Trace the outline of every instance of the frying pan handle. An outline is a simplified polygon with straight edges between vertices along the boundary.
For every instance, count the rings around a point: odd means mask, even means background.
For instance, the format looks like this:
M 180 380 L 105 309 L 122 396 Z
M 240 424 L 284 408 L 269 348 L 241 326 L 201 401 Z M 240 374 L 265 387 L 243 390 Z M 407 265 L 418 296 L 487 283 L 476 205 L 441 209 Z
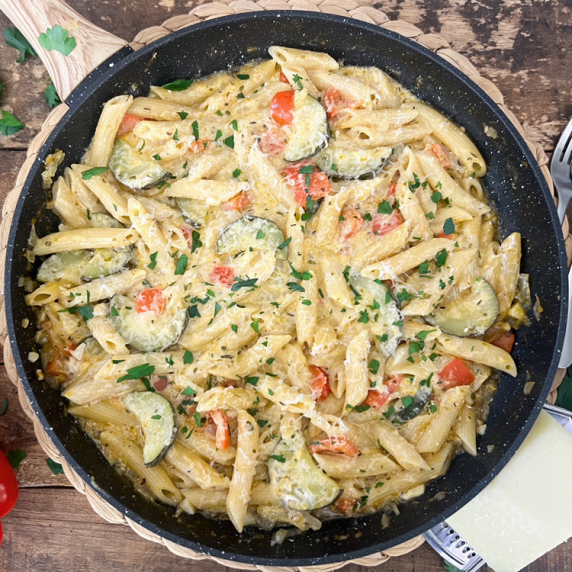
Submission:
M 0 8 L 22 33 L 34 48 L 47 69 L 61 99 L 65 101 L 82 80 L 100 64 L 120 49 L 127 45 L 126 41 L 94 25 L 68 6 L 61 0 L 0 0 Z M 47 50 L 42 47 L 39 40 L 40 34 L 57 25 L 66 29 L 76 42 L 76 46 L 68 57 L 56 50 Z

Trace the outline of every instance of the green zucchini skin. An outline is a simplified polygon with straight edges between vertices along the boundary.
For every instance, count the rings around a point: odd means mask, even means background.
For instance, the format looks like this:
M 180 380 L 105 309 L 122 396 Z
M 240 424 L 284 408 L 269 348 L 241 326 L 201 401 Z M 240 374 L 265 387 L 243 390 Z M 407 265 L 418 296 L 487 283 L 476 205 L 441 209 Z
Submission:
M 226 253 L 231 254 L 251 248 L 255 250 L 266 250 L 275 251 L 277 257 L 286 260 L 288 255 L 287 249 L 277 249 L 285 240 L 283 234 L 279 227 L 273 222 L 259 217 L 250 217 L 246 216 L 228 225 L 218 239 L 216 247 L 218 254 Z
M 391 148 L 387 147 L 381 147 L 374 149 L 360 149 L 342 148 L 337 145 L 335 141 L 331 141 L 328 147 L 316 155 L 315 160 L 316 164 L 330 177 L 340 179 L 370 178 L 380 173 L 386 165 L 392 152 Z
M 405 407 L 394 414 L 389 420 L 395 425 L 403 425 L 417 416 L 422 412 L 429 401 L 432 394 L 432 388 L 424 384 L 417 392 L 413 398 L 413 403 L 407 407 Z
M 284 151 L 284 159 L 289 162 L 296 162 L 314 155 L 327 146 L 330 136 L 326 110 L 323 105 L 311 96 L 305 88 L 294 93 L 294 118 L 291 126 L 292 130 Z
M 114 249 L 96 249 L 94 255 L 82 271 L 81 276 L 82 281 L 89 281 L 105 277 L 118 272 L 124 268 L 133 257 L 133 248 L 130 246 Z
M 206 223 L 206 219 L 209 207 L 203 202 L 195 199 L 177 198 L 175 200 L 177 206 L 186 222 L 194 228 L 198 230 Z
M 110 161 L 109 166 L 115 177 L 119 182 L 134 190 L 147 190 L 155 187 L 170 178 L 171 174 L 161 167 L 159 163 L 153 159 L 149 158 L 122 139 L 116 139 Z
M 429 316 L 425 316 L 425 320 L 431 324 L 437 326 L 444 332 L 461 337 L 476 336 L 484 334 L 495 322 L 500 308 L 498 299 L 492 286 L 485 279 L 478 277 L 471 287 L 463 292 L 460 297 L 446 305 L 437 307 Z
M 90 220 L 93 227 L 98 228 L 124 228 L 124 225 L 109 215 L 104 213 L 95 212 L 90 214 Z
M 402 337 L 402 322 L 403 318 L 397 302 L 394 298 L 389 287 L 382 282 L 378 282 L 364 277 L 359 274 L 352 274 L 350 277 L 350 285 L 362 296 L 364 305 L 372 306 L 376 302 L 380 307 L 377 311 L 381 315 L 375 325 L 384 328 L 384 332 L 379 335 L 384 341 L 376 337 L 376 345 L 383 355 L 387 357 L 393 355 Z
M 313 510 L 326 507 L 332 504 L 342 492 L 336 482 L 324 473 L 314 460 L 307 446 L 302 433 L 298 431 L 291 438 L 282 440 L 277 446 L 272 457 L 268 460 L 268 467 L 271 485 L 288 508 L 295 510 Z
M 118 294 L 111 299 L 110 308 L 110 317 L 115 328 L 125 341 L 134 348 L 142 352 L 161 351 L 177 342 L 186 324 L 188 315 L 185 307 L 180 304 L 175 308 L 166 307 L 162 315 L 156 315 L 152 312 L 136 313 L 137 304 L 134 297 Z
M 62 279 L 73 283 L 77 285 L 81 283 L 81 275 L 84 268 L 88 263 L 94 252 L 87 250 L 78 250 L 53 254 L 44 261 L 40 267 L 37 274 L 37 279 L 41 282 L 49 282 Z
M 154 467 L 162 461 L 176 439 L 177 433 L 177 418 L 172 404 L 165 397 L 153 392 L 146 391 L 127 394 L 122 400 L 128 411 L 134 414 L 138 419 L 141 425 L 145 439 L 145 443 L 143 451 L 144 462 L 147 467 Z

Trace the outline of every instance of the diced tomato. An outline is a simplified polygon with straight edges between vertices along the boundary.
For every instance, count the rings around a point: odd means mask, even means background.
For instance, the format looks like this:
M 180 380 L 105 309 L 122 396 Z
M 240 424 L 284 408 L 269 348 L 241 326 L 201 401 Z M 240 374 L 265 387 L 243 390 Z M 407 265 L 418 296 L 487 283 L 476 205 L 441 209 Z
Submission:
M 360 454 L 360 450 L 356 447 L 343 436 L 338 437 L 333 437 L 317 441 L 311 443 L 309 447 L 312 453 L 321 454 L 325 453 L 328 454 L 343 454 L 350 457 L 355 457 Z
M 207 150 L 212 150 L 215 145 L 213 141 L 205 140 L 197 140 L 199 141 L 194 141 L 190 143 L 189 147 L 190 153 L 197 154 Z
M 436 235 L 436 238 L 445 238 L 451 240 L 453 240 L 454 236 L 453 234 L 446 235 L 444 231 L 441 231 L 440 233 Z
M 230 267 L 222 266 L 215 266 L 211 271 L 209 275 L 210 282 L 211 281 L 227 287 L 231 285 L 234 281 L 236 275 L 234 269 Z
M 242 210 L 252 203 L 254 199 L 254 195 L 252 191 L 246 190 L 247 191 L 242 191 L 236 195 L 228 201 L 222 203 L 222 209 L 225 211 Z
M 353 208 L 347 208 L 342 211 L 343 220 L 339 226 L 339 231 L 340 237 L 344 240 L 351 238 L 361 229 L 364 223 L 361 214 Z
M 511 352 L 514 344 L 515 337 L 514 333 L 510 332 L 504 332 L 501 334 L 490 343 L 500 348 L 509 353 Z
M 285 74 L 281 71 L 279 81 L 283 83 L 289 83 L 289 81 Z
M 432 144 L 427 146 L 426 150 L 437 158 L 444 169 L 448 169 L 451 168 L 451 162 L 448 150 L 443 146 L 439 144 Z
M 342 498 L 337 502 L 335 506 L 337 510 L 347 516 L 350 516 L 356 510 L 353 508 L 358 506 L 358 501 L 347 498 Z
M 308 193 L 313 200 L 317 200 L 326 196 L 332 193 L 332 189 L 328 177 L 324 172 L 318 171 L 315 164 L 310 160 L 306 160 L 289 165 L 283 172 L 287 183 L 292 186 L 296 202 L 300 206 L 305 206 L 307 201 Z M 300 173 L 301 168 L 310 166 L 314 167 L 313 173 Z M 306 186 L 306 177 L 309 177 L 309 187 Z
M 216 426 L 216 447 L 222 451 L 226 450 L 230 444 L 230 431 L 227 417 L 221 408 L 220 409 L 209 411 L 209 416 Z
M 323 368 L 313 365 L 309 365 L 309 369 L 312 376 L 312 394 L 317 402 L 324 400 L 332 393 L 329 382 L 329 376 Z
M 396 209 L 390 214 L 374 214 L 372 227 L 373 233 L 379 236 L 382 236 L 390 232 L 401 225 L 404 222 L 398 209 Z
M 154 388 L 158 391 L 163 391 L 167 388 L 168 384 L 168 378 L 163 376 L 159 376 L 153 383 Z
M 333 87 L 329 87 L 322 98 L 322 102 L 327 112 L 329 118 L 333 120 L 338 116 L 341 109 L 346 108 L 350 106 L 352 102 L 350 102 L 337 90 Z
M 397 184 L 395 183 L 394 183 L 390 185 L 388 189 L 388 195 L 391 196 L 395 196 L 397 188 Z
M 185 224 L 181 226 L 181 230 L 186 239 L 189 246 L 192 246 L 193 238 L 192 240 L 192 236 L 193 228 L 190 226 Z
M 66 373 L 66 362 L 64 357 L 59 353 L 55 358 L 49 361 L 46 368 L 46 373 L 53 377 L 57 377 Z
M 258 138 L 258 146 L 261 152 L 267 155 L 274 156 L 279 155 L 284 149 L 286 145 L 286 141 L 282 133 L 277 129 L 271 129 L 261 134 Z
M 137 295 L 137 313 L 142 313 L 151 312 L 157 315 L 161 315 L 164 307 L 163 292 L 161 289 L 148 289 L 140 291 Z
M 375 409 L 380 409 L 390 398 L 392 394 L 399 386 L 402 380 L 401 376 L 399 376 L 386 380 L 383 385 L 387 390 L 381 391 L 375 389 L 369 390 L 368 395 L 362 405 L 367 405 Z
M 293 122 L 294 114 L 294 91 L 292 90 L 278 92 L 273 98 L 271 104 L 271 110 L 272 118 L 280 125 L 288 125 Z
M 439 379 L 440 387 L 446 390 L 458 386 L 469 385 L 474 381 L 475 377 L 474 375 L 464 362 L 464 361 L 459 358 L 454 358 L 451 362 L 444 367 L 439 374 Z
M 127 133 L 132 132 L 136 125 L 142 121 L 143 119 L 126 113 L 123 117 L 119 127 L 115 136 L 119 138 L 127 134 Z
M 77 344 L 74 344 L 76 343 L 70 341 L 66 346 L 65 350 L 64 351 L 67 355 L 71 355 L 76 348 L 77 350 Z

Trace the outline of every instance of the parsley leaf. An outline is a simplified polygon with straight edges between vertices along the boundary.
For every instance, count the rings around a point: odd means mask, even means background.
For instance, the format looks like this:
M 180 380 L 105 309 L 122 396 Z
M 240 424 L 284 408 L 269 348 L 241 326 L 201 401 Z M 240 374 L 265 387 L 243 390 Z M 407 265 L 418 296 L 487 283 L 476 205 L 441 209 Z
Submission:
M 368 363 L 368 368 L 371 373 L 375 375 L 379 372 L 380 363 L 377 359 L 373 359 Z
M 452 218 L 448 218 L 445 222 L 443 228 L 444 234 L 446 235 L 450 235 L 454 234 L 455 230 L 455 226 Z
M 158 250 L 150 255 L 150 258 L 151 262 L 147 267 L 152 270 L 156 268 L 157 263 L 156 259 L 158 254 Z
M 250 384 L 256 387 L 259 380 L 259 377 L 254 376 L 252 377 L 247 377 L 246 379 L 246 383 Z
M 232 135 L 223 140 L 223 143 L 229 147 L 229 148 L 234 149 L 234 135 Z
M 285 458 L 283 455 L 271 455 L 270 458 L 277 461 L 281 463 L 284 463 L 286 459 Z
M 250 77 L 250 75 L 246 74 L 237 74 L 237 78 L 243 80 L 248 80 Z
M 198 121 L 194 120 L 196 121 L 193 121 L 192 126 L 193 136 L 194 136 L 196 141 L 200 140 L 199 139 L 199 130 Z
M 95 167 L 82 172 L 82 179 L 85 180 L 91 179 L 93 177 L 102 174 L 108 170 L 108 167 Z
M 234 170 L 232 175 L 234 178 L 238 178 L 241 175 L 242 171 L 238 168 Z
M 442 250 L 438 252 L 435 256 L 436 263 L 438 267 L 443 267 L 446 262 L 448 254 L 446 249 L 442 249 Z
M 193 253 L 199 248 L 203 246 L 203 244 L 201 240 L 200 239 L 200 234 L 198 231 L 194 230 L 192 232 L 192 243 L 191 252 Z
M 277 247 L 279 251 L 283 249 L 291 242 L 292 238 L 290 237 L 283 242 Z
M 189 88 L 193 84 L 193 80 L 178 79 L 162 86 L 164 90 L 165 89 L 171 91 L 183 91 Z M 185 118 L 186 116 L 188 114 L 185 114 Z
M 301 292 L 305 292 L 305 288 L 298 284 L 294 282 L 288 282 L 286 285 L 293 291 Z
M 15 116 L 6 110 L 2 110 L 2 118 L 0 121 L 0 134 L 5 136 L 9 136 L 14 134 L 18 132 L 24 128 L 24 124 L 19 121 Z
M 442 198 L 442 193 L 437 191 L 436 191 L 432 193 L 431 199 L 434 203 L 438 203 Z
M 434 329 L 432 330 L 427 330 L 418 332 L 416 336 L 419 339 L 423 341 L 425 341 L 426 338 L 429 334 L 434 332 L 438 330 Z
M 384 200 L 380 203 L 379 203 L 377 212 L 381 214 L 390 214 L 392 213 L 394 209 L 392 205 L 386 200 Z
M 187 255 L 183 254 L 178 260 L 174 275 L 181 275 L 185 273 L 187 266 L 188 262 L 188 258 Z
M 48 28 L 44 33 L 40 34 L 39 38 L 40 45 L 45 49 L 49 51 L 57 51 L 68 57 L 77 45 L 76 39 L 69 36 L 68 31 L 60 26 L 57 25 L 52 28 Z
M 189 350 L 185 350 L 183 358 L 183 363 L 185 364 L 189 364 L 193 363 L 193 354 Z M 187 395 L 189 394 L 184 394 Z
M 185 120 L 188 115 L 188 113 L 186 112 L 178 112 L 176 113 L 180 116 L 181 120 Z
M 414 400 L 414 398 L 410 396 L 406 396 L 401 398 L 402 403 L 404 407 L 405 408 L 406 408 L 412 405 Z
M 50 108 L 54 108 L 61 103 L 61 101 L 54 85 L 51 82 L 47 87 L 44 93 L 46 102 L 47 102 Z
M 118 379 L 117 382 L 118 383 L 129 380 L 134 380 L 139 379 L 143 377 L 148 377 L 152 375 L 155 370 L 155 366 L 154 366 L 147 363 L 128 369 L 126 374 Z
M 17 28 L 7 28 L 2 30 L 6 39 L 6 44 L 11 47 L 21 52 L 20 56 L 16 63 L 23 63 L 27 55 L 33 56 L 37 56 L 37 54 L 31 45 Z
M 231 287 L 231 291 L 236 291 L 244 287 L 254 287 L 258 279 L 257 278 L 242 280 L 239 277 L 235 278 L 235 284 Z
M 76 309 L 77 313 L 81 315 L 85 323 L 88 320 L 94 318 L 93 309 L 91 306 L 83 306 L 81 307 L 77 307 Z

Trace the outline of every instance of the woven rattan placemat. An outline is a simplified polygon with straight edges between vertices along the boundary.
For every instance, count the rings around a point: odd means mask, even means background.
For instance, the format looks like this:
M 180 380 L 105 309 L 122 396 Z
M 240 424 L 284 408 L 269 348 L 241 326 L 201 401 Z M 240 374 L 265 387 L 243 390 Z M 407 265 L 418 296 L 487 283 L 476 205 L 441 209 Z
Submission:
M 160 26 L 148 28 L 139 33 L 131 44 L 134 49 L 138 49 L 170 33 L 206 20 L 246 12 L 270 10 L 303 10 L 325 12 L 359 20 L 380 26 L 409 38 L 428 48 L 459 69 L 478 85 L 496 102 L 526 140 L 524 129 L 512 112 L 505 107 L 503 96 L 491 81 L 481 76 L 468 59 L 452 49 L 444 38 L 435 34 L 425 34 L 417 27 L 403 20 L 392 20 L 381 10 L 373 7 L 370 0 L 261 0 L 254 2 L 247 0 L 238 0 L 227 4 L 216 2 L 200 5 L 188 14 L 172 17 Z M 106 502 L 78 476 L 57 450 L 36 417 L 19 380 L 8 336 L 6 319 L 2 300 L 0 310 L 0 338 L 4 343 L 4 362 L 10 379 L 18 387 L 19 401 L 24 411 L 33 422 L 36 435 L 41 446 L 49 457 L 62 465 L 67 478 L 76 489 L 86 496 L 93 509 L 106 520 L 112 523 L 128 525 L 138 534 L 145 539 L 165 545 L 172 552 L 183 557 L 198 560 L 211 559 L 232 568 L 278 572 L 310 571 L 315 572 L 330 572 L 351 562 L 346 562 L 305 568 L 269 567 L 249 565 L 213 558 L 180 546 L 149 531 L 126 517 Z M 15 187 L 7 197 L 2 210 L 3 221 L 0 225 L 0 273 L 4 275 L 6 251 L 13 214 L 29 170 L 50 133 L 69 108 L 65 104 L 61 104 L 51 112 L 27 151 L 27 157 L 18 175 Z M 412 551 L 424 542 L 423 536 L 419 536 L 394 548 L 352 561 L 363 566 L 377 566 L 396 556 Z M 527 141 L 541 168 L 553 196 L 554 189 L 548 166 L 548 160 L 542 148 Z M 563 226 L 568 258 L 572 260 L 572 237 L 569 233 L 569 226 L 566 220 Z M 553 403 L 555 390 L 563 378 L 564 370 L 559 370 L 549 401 Z

